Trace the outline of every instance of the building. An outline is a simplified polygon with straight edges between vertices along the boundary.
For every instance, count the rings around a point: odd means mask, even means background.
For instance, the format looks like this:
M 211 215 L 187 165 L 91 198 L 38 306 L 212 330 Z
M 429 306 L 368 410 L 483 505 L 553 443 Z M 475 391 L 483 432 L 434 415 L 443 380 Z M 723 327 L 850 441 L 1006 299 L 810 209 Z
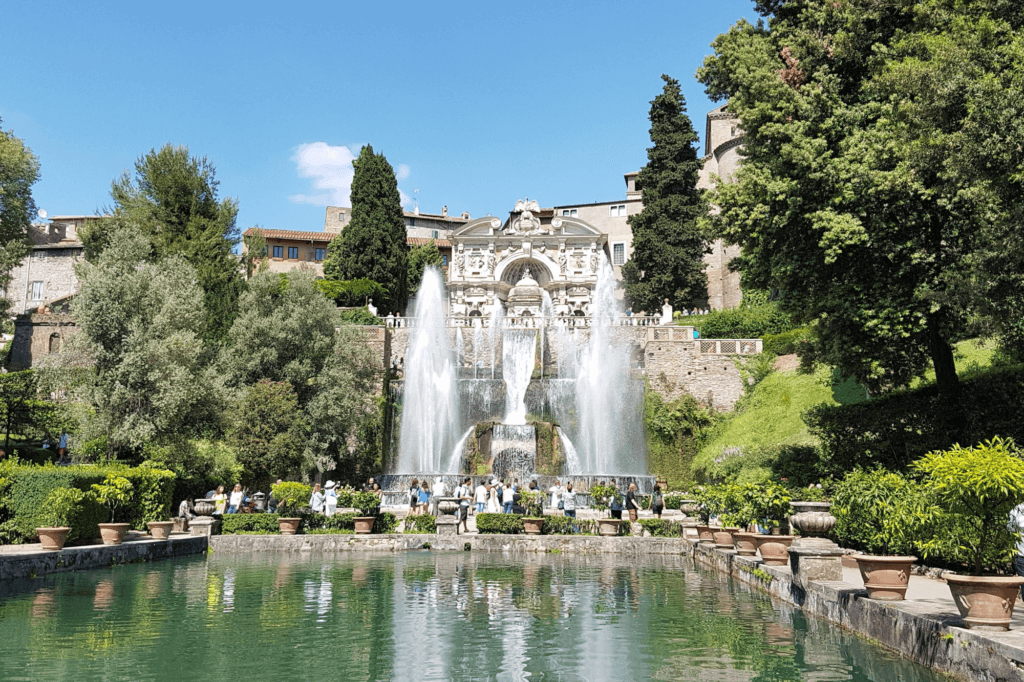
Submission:
M 262 261 L 270 272 L 283 273 L 298 268 L 305 268 L 314 272 L 317 277 L 323 277 L 323 260 L 325 259 L 328 245 L 336 233 L 314 232 L 305 232 L 260 228 L 248 228 L 242 235 L 251 237 L 258 230 L 267 242 L 266 256 Z M 243 242 L 243 253 L 247 249 Z
M 28 233 L 32 248 L 27 258 L 12 271 L 12 280 L 5 292 L 5 297 L 11 301 L 11 314 L 18 315 L 37 310 L 54 301 L 64 299 L 78 292 L 79 283 L 73 267 L 84 257 L 84 247 L 78 236 L 78 229 L 87 222 L 97 220 L 100 216 L 54 216 L 48 223 L 30 225 Z
M 470 221 L 470 214 L 465 212 L 458 216 L 449 216 L 447 206 L 444 206 L 440 214 L 421 213 L 417 207 L 412 212 L 404 211 L 403 218 L 409 247 L 426 245 L 432 238 L 442 257 L 442 267 L 447 269 L 452 257 L 452 245 L 450 239 L 452 232 Z M 326 208 L 324 231 L 339 234 L 351 220 L 351 208 L 330 206 Z

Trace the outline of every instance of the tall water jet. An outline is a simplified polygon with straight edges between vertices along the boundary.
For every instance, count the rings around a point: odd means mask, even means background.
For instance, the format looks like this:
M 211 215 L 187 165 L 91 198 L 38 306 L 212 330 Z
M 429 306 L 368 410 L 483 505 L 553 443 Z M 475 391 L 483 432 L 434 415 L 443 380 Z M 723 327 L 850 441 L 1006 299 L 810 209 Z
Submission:
M 565 473 L 569 475 L 581 475 L 584 473 L 579 457 L 573 444 L 561 427 L 556 426 L 556 430 L 562 445 L 562 449 L 565 456 Z
M 406 352 L 398 470 L 406 472 L 440 472 L 459 437 L 459 405 L 457 373 L 447 330 L 444 304 L 445 288 L 443 277 L 436 268 L 429 267 L 425 270 L 415 307 L 416 324 L 412 327 Z
M 491 379 L 495 379 L 496 357 L 496 349 L 497 343 L 500 338 L 500 330 L 502 326 L 503 312 L 502 304 L 496 300 L 491 307 L 489 325 L 489 329 L 491 352 L 490 358 L 491 360 Z
M 473 337 L 473 362 L 474 370 L 473 375 L 474 379 L 478 378 L 478 372 L 482 361 L 480 355 L 480 351 L 483 341 L 482 318 L 475 318 L 473 321 L 474 328 Z
M 472 425 L 462 436 L 457 443 L 442 473 L 456 474 L 460 471 L 464 457 L 466 444 L 476 427 Z
M 505 330 L 503 334 L 503 356 L 502 371 L 506 387 L 506 411 L 503 423 L 513 425 L 522 425 L 526 423 L 526 411 L 525 398 L 535 363 L 536 332 L 532 330 L 517 330 Z
M 456 355 L 456 366 L 458 370 L 461 370 L 464 365 L 464 339 L 461 325 L 460 327 L 456 327 L 456 337 L 455 341 L 456 345 L 455 351 Z

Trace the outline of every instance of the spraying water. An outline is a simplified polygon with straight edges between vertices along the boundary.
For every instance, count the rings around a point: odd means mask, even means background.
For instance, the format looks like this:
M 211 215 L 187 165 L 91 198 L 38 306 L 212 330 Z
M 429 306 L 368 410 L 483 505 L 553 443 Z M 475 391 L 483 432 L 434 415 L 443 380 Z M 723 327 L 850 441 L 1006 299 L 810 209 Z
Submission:
M 490 315 L 489 332 L 491 351 L 490 359 L 491 361 L 491 379 L 495 379 L 495 368 L 496 364 L 495 360 L 497 343 L 500 338 L 500 329 L 502 325 L 503 315 L 503 308 L 500 301 L 495 301 L 491 308 Z
M 445 287 L 441 273 L 435 268 L 429 267 L 425 270 L 415 307 L 416 324 L 411 330 L 405 358 L 405 374 L 400 435 L 398 471 L 441 471 L 446 457 L 451 453 L 458 437 L 459 421 L 459 409 L 457 373 L 446 325 L 444 298 Z
M 502 371 L 506 386 L 506 412 L 503 422 L 510 425 L 526 425 L 526 410 L 525 398 L 535 363 L 536 332 L 520 330 L 505 330 L 503 336 L 503 358 Z
M 556 426 L 556 430 L 560 439 L 566 462 L 565 469 L 565 473 L 569 475 L 583 475 L 583 470 L 579 457 L 573 444 L 569 438 L 561 428 Z
M 454 448 L 445 468 L 442 473 L 456 474 L 460 472 L 465 452 L 465 447 L 469 437 L 473 432 L 476 426 L 471 426 L 462 436 Z

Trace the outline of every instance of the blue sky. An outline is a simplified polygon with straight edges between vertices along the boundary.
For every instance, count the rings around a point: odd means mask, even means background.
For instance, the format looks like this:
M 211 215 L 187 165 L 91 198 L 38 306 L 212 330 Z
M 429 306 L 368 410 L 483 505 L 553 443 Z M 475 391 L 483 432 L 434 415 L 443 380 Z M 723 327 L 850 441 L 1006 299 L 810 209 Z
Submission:
M 109 185 L 142 154 L 165 143 L 184 144 L 216 165 L 221 195 L 238 198 L 240 228 L 258 224 L 273 229 L 322 230 L 325 204 L 346 203 L 351 157 L 366 143 L 385 154 L 398 173 L 400 190 L 424 211 L 502 215 L 527 194 L 544 206 L 612 200 L 624 196 L 623 172 L 639 169 L 646 161 L 649 101 L 662 89 L 661 73 L 680 79 L 691 117 L 702 135 L 706 111 L 714 107 L 693 77 L 713 39 L 741 17 L 756 20 L 750 0 L 607 2 L 329 2 L 231 3 L 207 2 L 11 2 L 4 8 L 4 37 L 0 44 L 0 125 L 25 140 L 42 162 L 41 180 L 34 188 L 36 203 L 51 214 L 91 214 L 109 203 Z

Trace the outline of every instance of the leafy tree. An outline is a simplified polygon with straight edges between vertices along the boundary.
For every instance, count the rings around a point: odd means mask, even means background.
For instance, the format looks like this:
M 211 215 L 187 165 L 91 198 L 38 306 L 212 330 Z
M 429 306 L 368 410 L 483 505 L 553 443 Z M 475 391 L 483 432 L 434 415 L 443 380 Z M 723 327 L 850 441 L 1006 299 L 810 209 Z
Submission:
M 370 299 L 381 301 L 388 297 L 388 290 L 376 282 L 364 278 L 360 279 L 342 281 L 325 279 L 316 280 L 316 286 L 327 298 L 333 300 L 338 306 L 347 307 L 365 306 Z
M 238 204 L 233 198 L 217 199 L 218 183 L 214 166 L 204 157 L 191 156 L 187 147 L 167 144 L 159 150 L 151 150 L 136 161 L 134 178 L 127 171 L 112 183 L 111 194 L 114 204 L 112 214 L 83 229 L 81 234 L 88 259 L 93 260 L 106 248 L 112 230 L 119 226 L 131 225 L 149 240 L 151 261 L 179 254 L 192 265 L 204 294 L 205 321 L 204 333 L 208 339 L 222 339 L 237 313 L 237 300 L 243 285 L 237 257 L 231 252 L 240 239 L 236 223 Z
M 157 439 L 188 431 L 209 418 L 208 413 L 217 411 L 218 395 L 205 369 L 203 292 L 197 283 L 196 270 L 180 256 L 172 256 L 155 263 L 151 261 L 151 242 L 136 229 L 129 226 L 116 229 L 107 235 L 107 246 L 94 262 L 83 262 L 76 267 L 81 290 L 70 305 L 80 330 L 60 352 L 78 362 L 91 361 L 95 373 L 92 380 L 80 383 L 73 389 L 74 397 L 83 401 L 89 416 L 82 423 L 84 440 L 106 437 L 110 453 L 123 455 Z
M 1021 10 L 996 0 L 856 3 L 814 0 L 761 2 L 760 11 L 773 14 L 766 25 L 739 22 L 713 43 L 715 52 L 697 73 L 713 99 L 728 99 L 730 110 L 739 115 L 745 135 L 744 162 L 733 183 L 718 186 L 714 202 L 722 208 L 716 224 L 724 238 L 744 247 L 740 263 L 745 285 L 778 290 L 782 308 L 806 322 L 817 321 L 823 359 L 876 392 L 904 385 L 932 364 L 940 393 L 956 420 L 960 393 L 951 342 L 978 310 L 990 283 L 983 265 L 1021 254 L 1018 235 L 1010 238 L 1010 217 L 1019 211 L 1019 139 L 1006 136 L 1021 129 L 1015 115 L 993 113 L 992 102 L 1016 110 L 1020 97 Z M 1020 319 L 1021 282 L 1010 274 L 1001 320 Z
M 0 130 L 0 289 L 7 291 L 12 279 L 12 271 L 29 253 L 27 229 L 37 212 L 30 188 L 39 179 L 39 162 L 29 148 L 9 131 Z M 0 300 L 0 317 L 6 317 L 10 304 L 10 300 L 3 296 Z
M 295 270 L 287 275 L 264 272 L 254 276 L 239 301 L 240 312 L 227 336 L 225 348 L 221 351 L 220 364 L 229 386 L 241 387 L 263 380 L 289 382 L 297 394 L 300 404 L 304 406 L 313 394 L 315 380 L 334 351 L 337 316 L 335 306 L 320 293 L 315 284 L 313 274 Z
M 259 226 L 256 226 L 251 233 L 243 236 L 243 242 L 242 265 L 246 274 L 246 278 L 250 278 L 257 272 L 262 272 L 268 269 L 268 262 L 265 258 L 267 251 L 267 242 Z
M 407 280 L 410 297 L 416 294 L 421 283 L 426 266 L 433 266 L 440 270 L 443 262 L 440 252 L 432 238 L 427 244 L 416 246 L 409 250 L 408 257 L 408 273 Z
M 300 468 L 308 426 L 298 403 L 297 396 L 291 385 L 286 382 L 262 380 L 247 388 L 234 409 L 234 415 L 228 433 L 228 439 L 236 449 L 238 462 L 248 474 L 248 483 L 256 483 L 292 474 Z
M 406 232 L 396 178 L 393 169 L 382 154 L 376 154 L 370 145 L 365 145 L 353 163 L 354 175 L 351 187 L 352 218 L 342 233 L 331 241 L 324 264 L 325 278 L 337 280 L 369 279 L 387 288 L 389 294 L 379 305 L 381 312 L 401 314 L 408 299 L 407 280 L 408 276 Z
M 664 91 L 652 101 L 650 111 L 652 147 L 648 149 L 648 164 L 638 173 L 637 184 L 642 193 L 643 211 L 627 219 L 633 231 L 633 255 L 623 268 L 627 296 L 636 310 L 659 311 L 666 297 L 676 309 L 707 299 L 707 278 L 702 257 L 707 251 L 707 242 L 701 223 L 708 209 L 703 193 L 696 186 L 702 164 L 697 151 L 698 137 L 686 112 L 685 100 L 675 79 L 663 74 Z
M 4 447 L 6 451 L 10 446 L 10 435 L 19 427 L 31 421 L 35 412 L 41 408 L 39 401 L 35 400 L 37 391 L 36 386 L 35 376 L 32 370 L 23 371 L 0 374 L 0 421 L 3 425 L 4 433 Z

